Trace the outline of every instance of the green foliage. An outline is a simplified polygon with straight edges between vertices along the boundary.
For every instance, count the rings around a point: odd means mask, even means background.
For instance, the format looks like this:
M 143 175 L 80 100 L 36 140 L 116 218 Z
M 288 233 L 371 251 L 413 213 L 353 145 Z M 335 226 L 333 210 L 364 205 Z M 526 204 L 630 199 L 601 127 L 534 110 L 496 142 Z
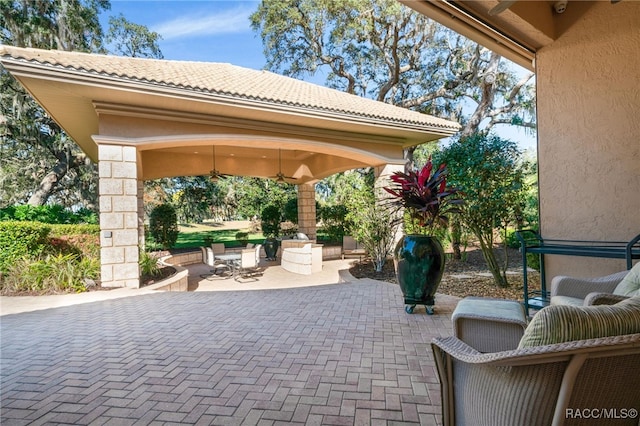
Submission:
M 51 225 L 51 231 L 49 241 L 49 246 L 53 252 L 70 253 L 74 253 L 94 259 L 99 259 L 100 255 L 100 241 L 99 236 L 100 230 L 98 225 L 90 225 L 86 224 L 70 225 L 62 224 L 64 225 Z
M 83 208 L 78 210 L 77 212 L 73 212 L 59 204 L 36 206 L 26 204 L 24 205 L 15 205 L 9 206 L 0 210 L 0 221 L 12 220 L 21 221 L 33 221 L 51 224 L 77 224 L 79 223 L 98 224 L 98 217 L 96 213 L 88 209 Z
M 282 219 L 282 214 L 281 209 L 276 205 L 272 204 L 266 206 L 261 212 L 260 219 L 261 217 L 261 224 L 262 232 L 266 238 L 275 238 L 279 236 L 281 231 L 280 226 Z
M 521 243 L 518 239 L 516 235 L 516 230 L 512 229 L 508 229 L 506 232 L 505 243 L 508 247 L 520 249 L 521 247 Z M 532 253 L 527 253 L 526 259 L 527 267 L 540 271 L 540 258 L 538 254 Z
M 0 272 L 7 272 L 10 268 L 12 264 L 23 258 L 30 258 L 38 256 L 44 252 L 47 244 L 47 239 L 52 227 L 36 222 L 27 222 L 5 221 L 0 223 Z
M 168 249 L 174 246 L 177 240 L 179 232 L 177 222 L 177 216 L 174 207 L 169 204 L 162 204 L 153 209 L 150 215 L 149 230 L 151 235 L 156 242 L 161 245 L 163 249 Z
M 297 197 L 292 197 L 287 200 L 284 206 L 283 211 L 283 220 L 290 222 L 294 224 L 298 224 L 298 202 Z
M 427 228 L 427 234 L 432 236 L 431 231 L 436 227 L 447 227 L 450 214 L 460 212 L 459 206 L 464 203 L 457 195 L 458 189 L 447 185 L 447 166 L 443 163 L 438 166 L 434 167 L 430 158 L 425 165 L 418 171 L 396 172 L 390 178 L 393 183 L 390 187 L 384 187 L 385 191 L 395 197 L 390 200 L 390 205 L 394 207 L 396 211 L 404 209 L 405 216 L 409 217 L 413 225 Z
M 530 86 L 518 84 L 519 78 L 496 54 L 459 35 L 395 0 L 301 0 L 295 1 L 263 0 L 250 18 L 253 30 L 262 40 L 268 70 L 300 78 L 320 72 L 327 75 L 326 85 L 336 89 L 430 114 L 456 119 L 473 131 L 482 123 L 486 130 L 497 123 L 509 122 L 534 129 L 534 93 Z M 472 108 L 471 120 L 462 117 Z M 490 82 L 484 77 L 491 74 L 497 77 Z
M 376 272 L 381 272 L 386 261 L 393 252 L 398 222 L 393 220 L 392 215 L 387 208 L 377 203 L 365 204 L 361 209 L 352 212 L 352 216 L 358 225 L 353 228 L 353 236 L 367 251 L 372 260 Z
M 449 169 L 449 183 L 459 188 L 464 194 L 465 203 L 461 210 L 461 222 L 478 238 L 484 257 L 497 285 L 506 286 L 506 261 L 502 268 L 498 264 L 493 250 L 495 229 L 504 229 L 515 220 L 523 208 L 525 189 L 525 177 L 528 166 L 522 161 L 520 152 L 514 142 L 491 135 L 475 134 L 471 136 L 456 140 L 433 157 L 439 163 L 446 163 Z
M 97 167 L 46 113 L 7 72 L 0 72 L 0 115 L 2 119 L 2 154 L 0 158 L 0 183 L 7 196 L 2 198 L 0 204 L 28 203 L 34 205 L 42 205 L 52 200 L 68 207 L 80 204 L 94 210 L 97 204 Z M 0 44 L 22 47 L 84 52 L 106 53 L 109 47 L 114 46 L 116 54 L 140 57 L 163 57 L 157 44 L 159 36 L 145 27 L 131 23 L 122 17 L 111 19 L 107 47 L 103 42 L 103 29 L 100 23 L 100 13 L 111 8 L 109 0 L 1 0 L 0 5 Z
M 74 254 L 64 254 L 60 253 L 55 255 L 48 255 L 34 260 L 27 258 L 20 259 L 11 266 L 7 275 L 0 284 L 2 293 L 19 292 L 54 293 L 73 291 L 81 292 L 86 290 L 85 279 L 95 279 L 99 278 L 100 265 L 98 260 L 84 257 Z
M 99 247 L 99 227 L 95 225 L 47 225 L 37 222 L 23 222 L 5 221 L 0 223 L 0 271 L 4 273 L 0 283 L 1 291 L 5 293 L 25 291 L 43 293 L 85 291 L 85 279 L 98 279 L 100 272 Z
M 141 276 L 150 276 L 154 277 L 160 275 L 160 268 L 158 265 L 158 258 L 154 254 L 141 250 L 139 256 L 139 262 L 140 272 Z
M 325 205 L 317 209 L 317 216 L 321 222 L 321 227 L 319 231 L 325 234 L 325 238 L 330 242 L 341 242 L 343 237 L 345 234 L 345 225 L 348 212 L 347 207 L 340 204 L 334 205 Z
M 249 233 L 244 231 L 240 231 L 235 234 L 236 241 L 237 240 L 240 244 L 242 246 L 246 246 L 249 240 Z
M 110 27 L 106 38 L 106 42 L 114 46 L 114 53 L 123 56 L 163 59 L 163 55 L 159 47 L 158 43 L 163 37 L 156 32 L 151 31 L 145 26 L 136 24 L 129 21 L 121 14 L 117 17 L 110 17 L 109 22 Z

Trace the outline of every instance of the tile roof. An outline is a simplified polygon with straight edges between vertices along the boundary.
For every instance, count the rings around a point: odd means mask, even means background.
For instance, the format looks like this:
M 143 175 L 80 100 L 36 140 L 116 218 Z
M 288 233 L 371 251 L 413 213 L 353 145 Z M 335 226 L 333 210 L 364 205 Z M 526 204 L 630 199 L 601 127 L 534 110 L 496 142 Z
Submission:
M 223 96 L 312 111 L 344 114 L 391 123 L 406 124 L 428 128 L 438 128 L 444 132 L 456 132 L 460 126 L 454 122 L 339 91 L 266 71 L 260 71 L 222 63 L 179 61 L 124 57 L 63 51 L 13 47 L 0 45 L 0 61 L 19 61 L 37 64 L 53 68 L 106 76 L 130 82 L 202 93 L 213 97 Z

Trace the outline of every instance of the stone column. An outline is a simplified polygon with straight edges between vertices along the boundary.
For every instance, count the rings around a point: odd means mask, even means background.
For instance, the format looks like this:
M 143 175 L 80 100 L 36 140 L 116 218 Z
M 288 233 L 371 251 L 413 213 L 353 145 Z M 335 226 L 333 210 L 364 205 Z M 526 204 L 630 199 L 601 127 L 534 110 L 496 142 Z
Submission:
M 145 247 L 145 239 L 144 216 L 144 180 L 137 180 L 137 200 L 138 228 L 138 240 L 140 249 L 143 250 Z
M 306 234 L 310 239 L 315 241 L 317 237 L 316 224 L 317 220 L 316 215 L 315 190 L 315 184 L 303 184 L 297 186 L 298 192 L 298 228 L 299 232 Z
M 139 192 L 140 184 L 137 177 L 137 155 L 135 147 L 125 146 L 100 144 L 98 157 L 99 161 L 99 190 L 101 242 L 101 274 L 102 286 L 109 287 L 139 287 L 139 240 L 140 236 L 139 217 Z
M 375 168 L 375 177 L 376 175 L 375 186 L 376 202 L 379 202 L 386 197 L 391 196 L 381 188 L 391 185 L 390 175 L 397 171 L 404 171 L 404 164 L 387 164 Z M 397 227 L 394 241 L 399 241 L 404 232 L 403 226 L 401 225 Z

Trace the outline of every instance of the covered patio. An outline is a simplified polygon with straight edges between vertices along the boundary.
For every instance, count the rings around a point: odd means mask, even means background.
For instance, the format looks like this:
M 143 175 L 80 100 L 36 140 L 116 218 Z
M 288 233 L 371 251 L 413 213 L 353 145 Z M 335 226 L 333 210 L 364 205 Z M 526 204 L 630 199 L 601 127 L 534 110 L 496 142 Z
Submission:
M 460 128 L 457 123 L 264 71 L 246 69 L 228 64 L 157 60 L 0 46 L 0 62 L 22 84 L 90 158 L 98 163 L 100 176 L 101 282 L 106 287 L 139 287 L 138 252 L 144 241 L 143 181 L 162 177 L 210 175 L 215 179 L 222 175 L 250 176 L 275 179 L 295 184 L 298 189 L 298 228 L 313 241 L 316 237 L 315 182 L 336 173 L 359 167 L 374 167 L 379 178 L 404 167 L 404 148 L 436 140 L 453 134 Z

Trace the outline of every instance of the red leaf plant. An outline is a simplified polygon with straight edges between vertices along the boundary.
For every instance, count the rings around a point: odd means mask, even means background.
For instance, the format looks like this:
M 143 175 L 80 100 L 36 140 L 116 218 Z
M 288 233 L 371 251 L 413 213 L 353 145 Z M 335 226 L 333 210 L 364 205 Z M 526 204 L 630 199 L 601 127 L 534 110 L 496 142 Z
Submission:
M 392 185 L 383 189 L 393 196 L 390 200 L 390 205 L 397 211 L 404 208 L 413 222 L 421 227 L 426 227 L 429 232 L 436 226 L 446 227 L 448 223 L 448 216 L 453 213 L 460 213 L 459 206 L 464 202 L 458 195 L 462 195 L 457 188 L 448 187 L 446 182 L 447 172 L 446 164 L 442 164 L 434 170 L 434 166 L 430 157 L 428 161 L 419 171 L 395 172 L 390 178 Z

